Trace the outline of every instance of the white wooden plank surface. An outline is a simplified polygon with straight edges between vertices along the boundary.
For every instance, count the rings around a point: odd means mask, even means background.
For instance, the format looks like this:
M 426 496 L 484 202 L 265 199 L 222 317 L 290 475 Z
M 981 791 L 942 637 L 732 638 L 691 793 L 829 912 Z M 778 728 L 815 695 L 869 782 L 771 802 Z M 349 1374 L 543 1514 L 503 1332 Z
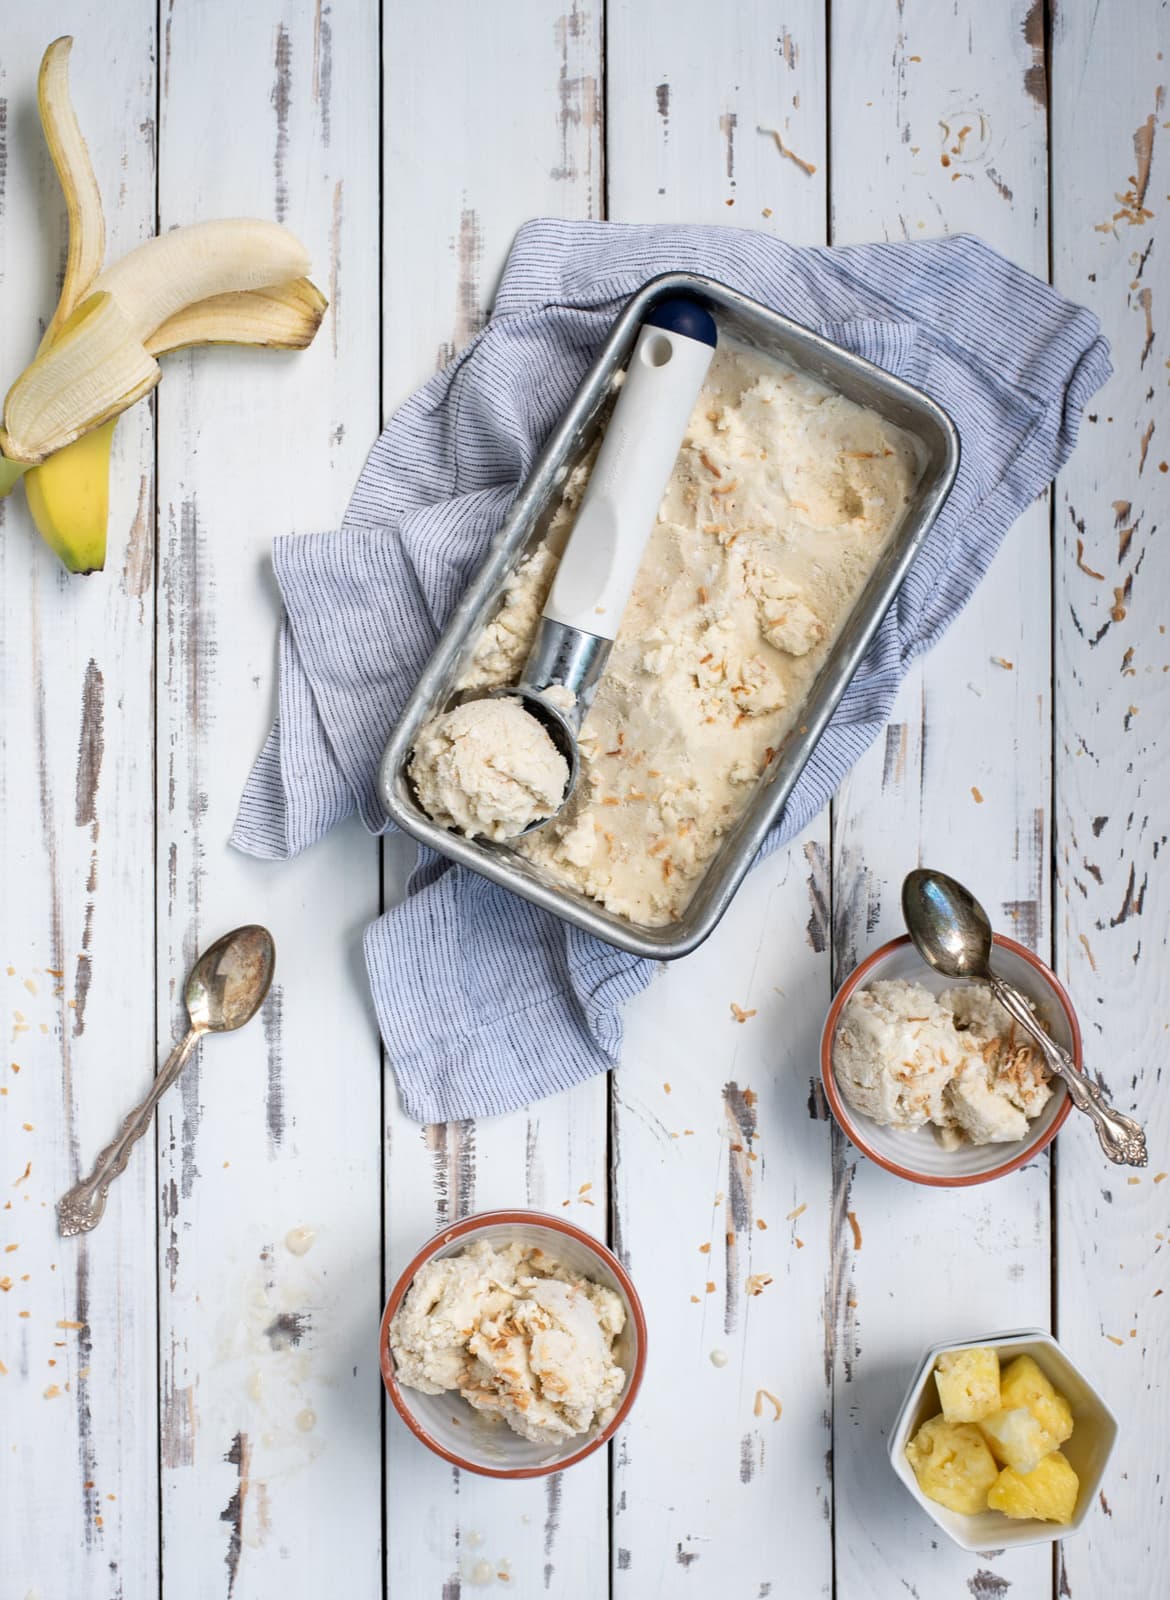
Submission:
M 273 535 L 330 526 L 339 518 L 377 422 L 377 5 L 348 3 L 342 28 L 329 8 L 219 1 L 168 12 L 161 51 L 160 227 L 219 215 L 275 215 L 305 240 L 332 310 L 308 353 L 206 352 L 176 362 L 159 392 L 159 1034 L 177 1026 L 178 996 L 171 984 L 197 947 L 240 921 L 264 920 L 278 943 L 277 983 L 260 1025 L 204 1045 L 204 1058 L 161 1107 L 160 1355 L 161 1359 L 163 1593 L 171 1598 L 333 1592 L 376 1593 L 381 1581 L 377 1320 L 380 1307 L 380 1062 L 362 968 L 360 934 L 378 907 L 378 848 L 352 823 L 292 865 L 253 862 L 226 848 L 238 793 L 273 712 L 275 596 L 268 556 Z M 286 1243 L 294 1228 L 316 1230 L 311 1250 L 299 1256 Z
M 1115 376 L 1091 405 L 1077 452 L 1059 480 L 1056 495 L 1057 948 L 1059 969 L 1081 1011 L 1089 1067 L 1103 1074 L 1123 1109 L 1134 1106 L 1148 1126 L 1150 1165 L 1140 1176 L 1107 1168 L 1088 1137 L 1062 1136 L 1058 1157 L 1058 1334 L 1118 1413 L 1122 1433 L 1099 1510 L 1082 1537 L 1063 1546 L 1059 1594 L 1079 1600 L 1105 1593 L 1134 1598 L 1164 1591 L 1167 1571 L 1164 1444 L 1170 1424 L 1165 1379 L 1170 1351 L 1165 1308 L 1168 1213 L 1170 1122 L 1163 1085 L 1170 964 L 1167 959 L 1168 898 L 1164 867 L 1170 568 L 1165 539 L 1170 502 L 1170 416 L 1166 292 L 1170 190 L 1170 10 L 1153 0 L 1135 0 L 1120 31 L 1086 8 L 1062 8 L 1053 45 L 1054 275 L 1058 288 L 1093 307 L 1111 341 Z
M 779 9 L 756 0 L 737 5 L 733 25 L 717 22 L 711 10 L 691 2 L 665 6 L 658 0 L 611 0 L 607 13 L 607 185 L 611 220 L 704 222 L 771 230 L 799 243 L 824 243 L 827 165 L 825 8 L 804 0 Z M 779 153 L 776 134 L 790 155 Z
M 616 1449 L 612 1592 L 623 1597 L 766 1594 L 770 1585 L 807 1597 L 831 1592 L 829 1379 L 823 1321 L 825 1251 L 830 1206 L 827 1128 L 808 1114 L 819 1027 L 830 997 L 827 946 L 816 896 L 829 841 L 826 818 L 756 872 L 707 946 L 666 970 L 628 1010 L 625 1058 L 614 1080 L 613 1149 L 618 1242 L 646 1304 L 652 1355 L 642 1395 Z M 823 243 L 826 216 L 824 11 L 812 4 L 786 6 L 782 28 L 771 5 L 741 6 L 733 29 L 714 28 L 706 6 L 612 5 L 608 25 L 608 189 L 614 220 L 682 220 L 769 226 L 798 242 Z M 772 128 L 817 171 L 797 167 L 760 128 Z M 774 1280 L 756 1297 L 746 1291 L 752 1273 Z M 731 1005 L 756 1013 L 740 1025 Z
M 847 780 L 834 806 L 833 895 L 834 966 L 838 982 L 872 948 L 903 930 L 898 901 L 901 876 L 918 862 L 941 866 L 972 885 L 1003 929 L 1047 955 L 1050 668 L 1047 505 L 1039 503 L 1020 519 L 970 606 L 947 639 L 907 678 L 887 734 Z M 834 1415 L 837 1594 L 851 1598 L 875 1593 L 963 1594 L 1050 1593 L 1051 1558 L 1047 1547 L 969 1557 L 945 1541 L 892 1477 L 884 1461 L 886 1435 L 922 1348 L 936 1340 L 1049 1322 L 1050 1237 L 1047 1160 L 990 1187 L 924 1194 L 862 1159 L 835 1130 L 836 1225 L 830 1279 L 845 1284 L 837 1299 L 837 1376 Z M 1021 6 L 933 5 L 911 0 L 896 9 L 837 3 L 833 8 L 832 65 L 833 243 L 973 230 L 1040 275 L 1046 274 L 1045 98 Z M 857 1217 L 863 1248 L 854 1247 L 847 1212 Z
M 383 26 L 384 406 L 388 412 L 467 343 L 487 319 L 500 269 L 520 223 L 536 215 L 598 217 L 603 205 L 602 105 L 602 2 L 515 0 L 505 7 L 486 7 L 471 0 L 448 0 L 441 8 L 387 0 Z
M 142 407 L 117 429 L 109 562 L 102 576 L 70 578 L 37 536 L 19 490 L 0 505 L 0 695 L 7 760 L 0 784 L 0 952 L 4 1037 L 0 1079 L 0 1337 L 0 1590 L 7 1594 L 146 1597 L 157 1592 L 153 1146 L 140 1150 L 112 1196 L 102 1229 L 84 1242 L 57 1238 L 54 1202 L 109 1139 L 123 1111 L 148 1085 L 153 1062 L 152 451 L 149 409 Z M 71 68 L 75 101 L 102 187 L 110 251 L 120 253 L 153 232 L 154 5 L 126 3 L 115 10 L 73 0 L 54 9 L 51 27 L 30 8 L 6 11 L 0 48 L 3 154 L 0 158 L 0 369 L 4 388 L 31 357 L 56 298 L 65 219 L 36 114 L 36 76 L 43 48 L 57 32 L 77 36 Z
M 504 257 L 520 222 L 537 214 L 597 215 L 601 197 L 601 7 L 579 3 L 567 9 L 538 0 L 495 9 L 462 0 L 441 8 L 388 5 L 384 25 L 384 404 L 387 411 L 465 343 L 485 318 Z M 455 1471 L 424 1451 L 387 1407 L 386 1501 L 388 1583 L 392 1596 L 455 1596 L 482 1583 L 526 1595 L 591 1596 L 607 1592 L 608 1474 L 604 1451 L 565 1474 L 525 1483 L 504 1483 Z M 565 1213 L 562 1203 L 590 1183 L 587 1199 L 567 1209 L 575 1221 L 604 1235 L 607 1215 L 605 1080 L 598 1079 L 514 1116 L 421 1129 L 404 1118 L 391 1082 L 387 1094 L 387 1275 L 391 1284 L 421 1243 L 449 1217 L 497 1206 L 530 1206 Z M 388 890 L 396 894 L 405 852 L 388 850 Z

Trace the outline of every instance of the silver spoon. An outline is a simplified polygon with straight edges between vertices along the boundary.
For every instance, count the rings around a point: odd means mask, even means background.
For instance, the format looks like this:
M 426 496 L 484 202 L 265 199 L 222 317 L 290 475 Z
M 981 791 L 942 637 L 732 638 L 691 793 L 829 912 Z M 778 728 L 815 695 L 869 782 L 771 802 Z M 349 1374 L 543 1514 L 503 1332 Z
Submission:
M 1022 994 L 992 973 L 989 963 L 993 947 L 991 924 L 983 908 L 964 886 L 941 872 L 917 869 L 908 874 L 902 887 L 902 908 L 908 931 L 920 956 L 934 969 L 948 978 L 983 980 L 1011 1017 L 1035 1040 L 1050 1071 L 1064 1080 L 1073 1105 L 1092 1119 L 1105 1154 L 1115 1163 L 1144 1167 L 1147 1162 L 1146 1139 L 1140 1124 L 1110 1107 L 1097 1085 L 1077 1070 L 1072 1058 L 1043 1031 Z
M 90 1175 L 68 1191 L 57 1203 L 60 1235 L 67 1236 L 94 1229 L 104 1213 L 109 1185 L 126 1168 L 133 1146 L 149 1128 L 159 1099 L 178 1077 L 204 1034 L 233 1031 L 248 1023 L 263 1002 L 271 984 L 275 963 L 275 947 L 271 934 L 259 925 L 246 925 L 220 938 L 198 958 L 187 980 L 185 999 L 191 1025 L 185 1037 L 176 1045 L 141 1103 L 126 1117 L 118 1135 L 100 1154 Z

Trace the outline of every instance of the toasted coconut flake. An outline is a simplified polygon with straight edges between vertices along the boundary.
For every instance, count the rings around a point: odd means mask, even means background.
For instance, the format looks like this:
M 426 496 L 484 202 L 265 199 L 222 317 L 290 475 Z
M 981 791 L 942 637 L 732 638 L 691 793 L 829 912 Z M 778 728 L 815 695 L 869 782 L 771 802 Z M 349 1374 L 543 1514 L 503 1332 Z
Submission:
M 1104 574 L 1093 569 L 1086 564 L 1083 558 L 1084 554 L 1084 540 L 1077 537 L 1076 544 L 1076 563 L 1079 569 L 1087 575 L 1099 581 L 1104 581 Z
M 774 1411 L 773 1421 L 780 1420 L 782 1413 L 782 1404 L 776 1395 L 761 1387 L 756 1392 L 753 1407 L 753 1412 L 756 1417 L 762 1416 L 765 1402 L 771 1405 Z

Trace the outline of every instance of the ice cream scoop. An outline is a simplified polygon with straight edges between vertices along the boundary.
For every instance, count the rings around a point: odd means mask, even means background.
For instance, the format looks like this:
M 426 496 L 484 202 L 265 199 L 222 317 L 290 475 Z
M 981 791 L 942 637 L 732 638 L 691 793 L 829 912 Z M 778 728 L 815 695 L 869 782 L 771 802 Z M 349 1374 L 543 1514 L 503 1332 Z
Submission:
M 1115 1163 L 1144 1167 L 1147 1162 L 1146 1139 L 1140 1124 L 1110 1107 L 1097 1084 L 1077 1070 L 1072 1060 L 1039 1025 L 1024 997 L 994 974 L 989 966 L 993 945 L 991 925 L 984 908 L 964 886 L 941 872 L 918 868 L 907 875 L 902 887 L 902 906 L 907 928 L 918 952 L 930 966 L 948 978 L 979 979 L 988 984 L 999 1003 L 1040 1048 L 1047 1069 L 1064 1080 L 1073 1105 L 1092 1119 L 1105 1154 Z
M 515 699 L 539 722 L 567 763 L 568 776 L 560 803 L 551 811 L 542 806 L 512 837 L 540 828 L 565 807 L 575 790 L 580 768 L 577 737 L 612 649 L 666 487 L 718 339 L 712 315 L 695 300 L 671 297 L 656 304 L 644 321 L 518 685 L 494 691 L 494 697 Z

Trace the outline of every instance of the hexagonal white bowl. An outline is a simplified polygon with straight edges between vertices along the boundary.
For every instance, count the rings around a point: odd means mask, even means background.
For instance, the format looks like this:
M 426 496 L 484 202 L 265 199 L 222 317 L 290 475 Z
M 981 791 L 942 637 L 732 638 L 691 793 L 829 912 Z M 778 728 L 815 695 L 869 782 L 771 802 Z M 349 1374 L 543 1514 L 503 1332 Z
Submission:
M 1039 1329 L 1025 1329 L 934 1345 L 923 1356 L 890 1435 L 889 1452 L 894 1471 L 926 1514 L 962 1549 L 973 1552 L 993 1548 L 1016 1547 L 1061 1540 L 1078 1531 L 1095 1502 L 1118 1432 L 1117 1420 L 1096 1389 L 1051 1335 Z M 923 1422 L 941 1411 L 933 1377 L 935 1362 L 942 1352 L 978 1346 L 996 1347 L 1002 1363 L 1024 1354 L 1030 1355 L 1070 1403 L 1074 1420 L 1073 1434 L 1060 1448 L 1078 1475 L 1080 1486 L 1073 1520 L 1067 1525 L 1009 1518 L 994 1510 L 971 1515 L 954 1512 L 925 1496 L 905 1455 L 905 1446 Z

